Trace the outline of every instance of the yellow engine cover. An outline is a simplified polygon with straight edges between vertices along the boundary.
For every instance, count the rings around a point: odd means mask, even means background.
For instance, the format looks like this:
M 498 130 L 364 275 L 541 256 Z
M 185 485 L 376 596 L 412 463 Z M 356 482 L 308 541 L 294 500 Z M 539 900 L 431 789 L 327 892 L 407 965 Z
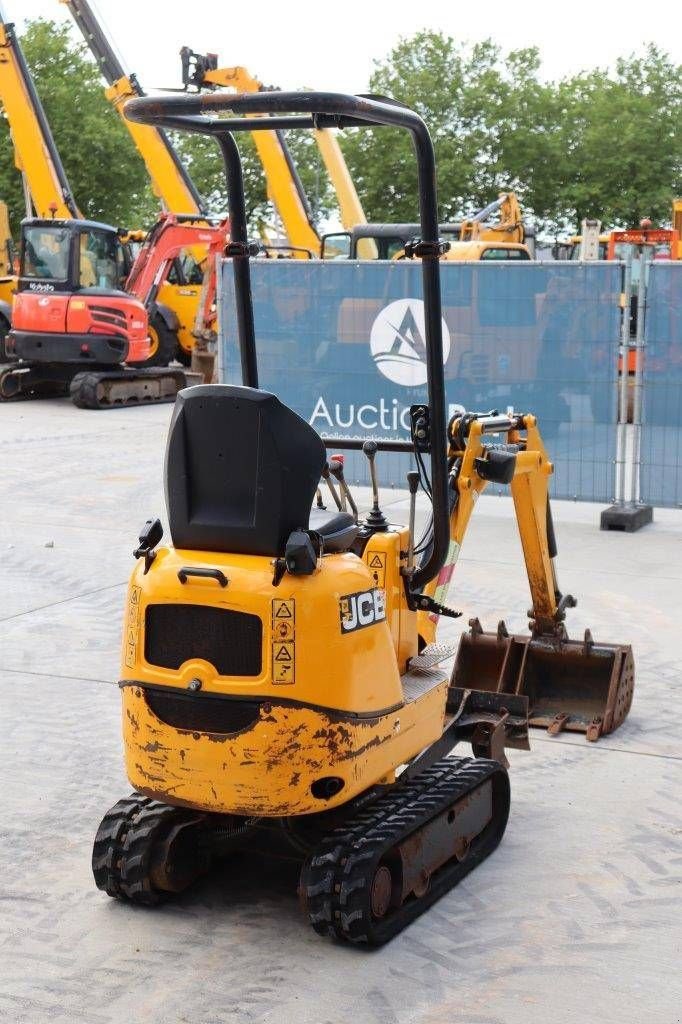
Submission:
M 147 575 L 139 562 L 129 585 L 123 648 L 123 727 L 128 777 L 135 788 L 160 800 L 224 813 L 279 816 L 317 812 L 342 803 L 379 781 L 393 781 L 393 771 L 441 735 L 448 677 L 406 704 L 399 674 L 415 636 L 412 613 L 405 608 L 399 574 L 401 534 L 393 532 L 370 542 L 364 560 L 351 553 L 323 556 L 319 570 L 310 576 L 285 576 L 274 587 L 272 561 L 265 557 L 160 549 Z M 247 622 L 215 653 L 218 611 L 237 613 L 236 622 Z M 233 674 L 228 663 L 248 632 L 252 649 L 245 653 L 248 674 Z M 211 724 L 250 707 L 252 717 L 243 727 L 217 729 Z M 228 582 L 186 574 L 184 584 L 178 574 L 186 568 L 219 570 Z M 172 606 L 163 634 L 155 625 L 158 605 Z M 382 572 L 369 568 L 370 560 L 383 563 Z M 201 609 L 208 609 L 205 629 Z M 227 665 L 214 665 L 224 655 Z

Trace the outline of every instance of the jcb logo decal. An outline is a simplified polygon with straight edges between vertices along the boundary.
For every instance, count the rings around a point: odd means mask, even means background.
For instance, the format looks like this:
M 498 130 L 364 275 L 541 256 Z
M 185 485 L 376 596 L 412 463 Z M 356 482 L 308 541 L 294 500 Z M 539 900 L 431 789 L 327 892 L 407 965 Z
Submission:
M 348 633 L 385 620 L 385 594 L 383 590 L 376 589 L 343 596 L 340 600 L 340 616 L 342 633 Z

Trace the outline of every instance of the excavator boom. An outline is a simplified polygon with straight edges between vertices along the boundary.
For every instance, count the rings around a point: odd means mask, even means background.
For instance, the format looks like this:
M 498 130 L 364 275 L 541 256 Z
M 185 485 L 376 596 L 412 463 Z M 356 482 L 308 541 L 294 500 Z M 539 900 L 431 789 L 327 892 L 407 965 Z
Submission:
M 30 198 L 36 215 L 41 218 L 67 219 L 81 216 L 76 203 L 47 121 L 43 107 L 34 85 L 16 34 L 14 24 L 8 22 L 0 7 L 0 101 L 10 126 L 15 155 L 15 163 L 28 185 L 27 194 Z
M 153 127 L 134 123 L 126 119 L 123 112 L 126 102 L 133 97 L 145 95 L 135 75 L 127 75 L 106 36 L 99 24 L 87 0 L 61 0 L 68 8 L 90 49 L 108 86 L 105 92 L 106 96 L 123 121 L 145 163 L 154 192 L 166 210 L 177 213 L 205 214 L 205 206 L 197 190 L 164 131 Z
M 253 137 L 266 177 L 268 196 L 277 209 L 292 246 L 307 249 L 318 255 L 320 251 L 320 238 L 313 223 L 310 207 L 282 132 L 276 131 L 255 131 Z M 351 176 L 336 136 L 331 129 L 315 129 L 313 134 L 338 200 L 342 224 L 348 230 L 367 221 Z M 244 93 L 264 91 L 263 85 L 242 66 L 218 68 L 218 59 L 216 54 L 197 54 L 188 47 L 182 47 L 181 54 L 184 86 L 199 89 L 225 87 Z M 362 242 L 361 258 L 377 258 L 376 245 L 370 238 Z
M 460 241 L 490 241 L 523 242 L 525 235 L 521 207 L 514 192 L 504 192 L 494 201 L 479 211 L 472 217 L 462 221 Z M 499 214 L 498 222 L 491 225 L 486 222 L 495 213 Z

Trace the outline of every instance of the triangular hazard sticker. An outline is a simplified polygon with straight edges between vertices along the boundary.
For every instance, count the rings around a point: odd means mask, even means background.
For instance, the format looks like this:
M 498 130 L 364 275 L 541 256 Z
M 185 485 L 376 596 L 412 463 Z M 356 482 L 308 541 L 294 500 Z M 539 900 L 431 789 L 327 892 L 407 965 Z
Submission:
M 383 568 L 383 563 L 380 555 L 376 554 L 369 563 L 369 568 Z
M 287 661 L 285 662 L 292 661 L 291 654 L 286 646 L 282 645 L 277 652 L 275 656 L 275 661 L 278 662 Z
M 291 610 L 286 602 L 281 602 L 275 613 L 275 618 L 283 619 L 286 618 L 291 618 L 292 614 Z

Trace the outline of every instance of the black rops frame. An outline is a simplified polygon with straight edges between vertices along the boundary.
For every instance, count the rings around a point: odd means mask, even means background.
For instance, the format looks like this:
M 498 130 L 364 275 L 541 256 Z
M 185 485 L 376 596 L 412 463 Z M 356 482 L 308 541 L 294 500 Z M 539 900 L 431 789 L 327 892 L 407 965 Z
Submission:
M 231 236 L 226 253 L 233 261 L 238 333 L 243 385 L 259 387 L 249 261 L 255 247 L 249 247 L 241 160 L 233 133 L 244 131 L 382 126 L 402 127 L 411 133 L 417 159 L 421 234 L 415 253 L 421 257 L 425 319 L 427 380 L 430 415 L 429 447 L 433 504 L 433 542 L 427 561 L 416 569 L 409 589 L 417 591 L 437 575 L 446 558 L 449 541 L 447 446 L 439 257 L 444 249 L 439 241 L 434 149 L 426 124 L 413 110 L 387 100 L 333 93 L 305 92 L 264 92 L 253 94 L 218 93 L 136 98 L 126 103 L 125 114 L 132 121 L 216 137 L 225 161 Z M 206 117 L 206 113 L 234 113 L 237 117 Z M 344 448 L 344 439 L 334 438 L 334 447 Z M 348 448 L 358 444 L 348 439 Z

